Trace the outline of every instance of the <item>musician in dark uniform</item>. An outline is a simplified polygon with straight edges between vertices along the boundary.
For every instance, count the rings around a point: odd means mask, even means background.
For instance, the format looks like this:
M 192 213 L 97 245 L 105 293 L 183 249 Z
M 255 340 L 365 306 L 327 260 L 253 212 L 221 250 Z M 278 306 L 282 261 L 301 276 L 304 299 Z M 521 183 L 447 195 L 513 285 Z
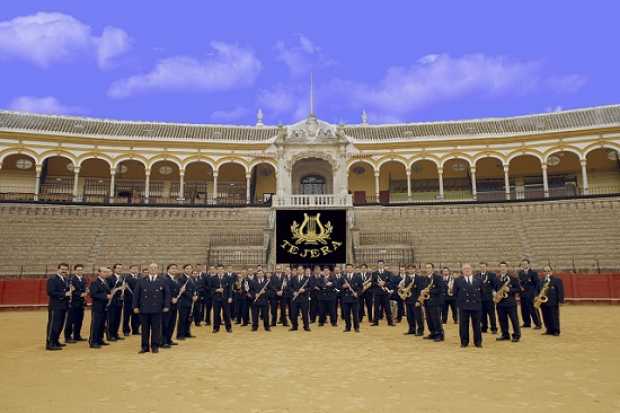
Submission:
M 442 308 L 441 316 L 442 324 L 446 324 L 448 319 L 448 314 L 449 310 L 451 311 L 454 324 L 458 322 L 456 299 L 454 292 L 455 277 L 447 266 L 442 269 L 442 275 L 443 281 L 446 285 L 446 294 Z
M 169 264 L 166 270 L 166 274 L 161 277 L 163 281 L 166 285 L 170 294 L 170 300 L 169 311 L 162 314 L 162 333 L 161 348 L 167 348 L 178 344 L 172 340 L 172 338 L 176 323 L 178 310 L 178 303 L 181 284 L 179 284 L 175 277 L 178 272 L 176 264 Z
M 57 274 L 47 279 L 48 311 L 48 319 L 46 333 L 46 349 L 52 351 L 57 350 L 61 350 L 64 345 L 59 342 L 60 336 L 64 327 L 69 298 L 71 296 L 69 280 L 68 278 L 69 272 L 69 268 L 68 264 L 62 263 L 57 266 Z
M 322 271 L 321 266 L 315 265 L 312 272 L 310 276 L 311 278 L 309 284 L 312 284 L 312 287 L 309 291 L 309 315 L 310 323 L 315 323 L 318 317 L 319 313 L 319 281 L 322 275 Z
M 496 311 L 496 306 L 493 299 L 493 295 L 497 287 L 497 278 L 495 272 L 489 272 L 487 266 L 487 262 L 480 262 L 480 271 L 476 276 L 482 281 L 483 287 L 481 323 L 481 333 L 487 333 L 490 324 L 490 330 L 492 334 L 497 334 Z
M 532 320 L 535 326 L 534 329 L 542 329 L 541 322 L 538 311 L 533 307 L 534 297 L 540 292 L 540 282 L 538 273 L 530 268 L 530 261 L 527 259 L 523 259 L 521 263 L 521 271 L 519 271 L 518 276 L 522 288 L 520 294 L 521 314 L 523 322 L 522 328 L 530 328 Z
M 319 306 L 319 326 L 323 326 L 327 320 L 328 315 L 332 326 L 337 326 L 337 300 L 339 291 L 335 275 L 331 273 L 330 268 L 324 267 L 322 276 L 318 281 L 319 293 L 318 294 Z
M 501 336 L 496 339 L 497 341 L 510 340 L 508 325 L 509 318 L 513 328 L 512 342 L 519 342 L 521 335 L 519 322 L 517 314 L 517 305 L 515 296 L 521 291 L 521 286 L 518 278 L 514 277 L 508 273 L 508 266 L 506 262 L 500 262 L 500 275 L 499 273 L 496 289 L 496 294 L 506 285 L 508 289 L 507 296 L 497 303 L 497 309 L 501 332 Z
M 234 280 L 226 275 L 225 275 L 223 266 L 218 263 L 217 270 L 217 275 L 210 279 L 210 289 L 212 293 L 212 298 L 214 313 L 213 333 L 219 332 L 223 317 L 226 330 L 228 333 L 232 333 L 232 327 L 230 309 L 232 302 L 232 284 Z
M 64 331 L 65 341 L 67 343 L 74 343 L 78 341 L 87 341 L 81 337 L 81 331 L 86 303 L 87 289 L 86 281 L 84 277 L 82 264 L 78 264 L 74 266 L 74 274 L 70 277 L 69 282 L 73 287 L 73 291 L 69 299 L 67 317 Z
M 239 300 L 239 313 L 237 314 L 237 318 L 238 324 L 241 324 L 242 326 L 246 326 L 250 323 L 249 300 L 249 286 L 247 270 L 243 268 L 238 275 L 237 282 L 241 285 Z
M 205 267 L 205 272 L 203 273 L 204 287 L 204 298 L 203 303 L 204 305 L 203 310 L 205 323 L 206 327 L 211 325 L 211 316 L 213 308 L 213 292 L 210 290 L 211 282 L 210 283 L 211 278 L 216 276 L 217 272 L 215 266 L 210 266 L 208 272 Z
M 231 320 L 236 320 L 237 316 L 238 309 L 238 305 L 237 301 L 238 295 L 235 287 L 236 287 L 237 274 L 233 270 L 232 265 L 228 265 L 227 272 L 226 270 L 225 275 L 231 282 L 231 296 L 232 300 L 230 304 L 230 314 Z
M 454 293 L 459 311 L 459 332 L 461 343 L 461 347 L 467 347 L 469 344 L 469 329 L 470 319 L 472 324 L 474 343 L 476 347 L 482 347 L 482 338 L 480 320 L 482 305 L 483 285 L 481 280 L 473 275 L 471 264 L 467 263 L 462 265 L 462 272 L 463 276 L 454 280 Z
M 151 351 L 158 354 L 162 336 L 161 330 L 162 322 L 162 313 L 168 313 L 170 308 L 171 298 L 170 291 L 167 284 L 162 277 L 158 276 L 159 268 L 160 267 L 154 263 L 149 265 L 148 274 L 137 282 L 136 289 L 134 292 L 133 303 L 134 312 L 140 315 L 141 321 L 141 349 L 138 353 L 145 353 Z
M 119 335 L 119 331 L 121 320 L 123 307 L 124 279 L 121 273 L 122 271 L 122 264 L 116 264 L 112 265 L 112 275 L 106 279 L 113 296 L 111 301 L 108 306 L 107 317 L 107 337 L 108 341 L 124 340 Z
M 89 285 L 89 292 L 92 301 L 91 312 L 91 320 L 89 340 L 90 348 L 99 348 L 108 344 L 104 339 L 105 325 L 107 317 L 107 305 L 112 296 L 108 285 L 106 279 L 110 277 L 112 273 L 108 267 L 102 266 L 97 268 L 97 278 Z
M 372 286 L 365 291 L 361 292 L 359 296 L 359 312 L 360 321 L 363 320 L 364 315 L 366 315 L 369 322 L 373 322 L 373 291 Z M 366 264 L 362 264 L 361 268 L 359 273 L 364 284 L 365 283 L 371 283 L 372 281 L 373 275 Z
M 342 305 L 342 291 L 337 292 L 336 307 L 337 314 L 340 314 L 340 318 L 344 321 L 344 317 Z M 334 272 L 333 270 L 335 282 L 337 286 L 340 285 L 340 282 L 343 274 L 342 273 L 341 267 L 337 265 L 337 266 L 334 267 Z M 359 308 L 358 311 L 359 313 Z
M 122 329 L 124 336 L 129 336 L 130 334 L 139 335 L 139 329 L 140 321 L 139 316 L 132 311 L 133 295 L 138 279 L 138 265 L 131 265 L 129 268 L 129 273 L 125 277 L 126 286 L 124 294 L 123 307 L 123 324 Z
M 354 332 L 360 333 L 359 318 L 359 293 L 362 289 L 362 279 L 360 275 L 354 273 L 352 264 L 347 264 L 346 267 L 345 274 L 337 280 L 337 288 L 341 291 L 342 307 L 345 323 L 345 327 L 344 332 L 350 332 L 353 323 Z
M 542 316 L 546 331 L 542 334 L 547 335 L 560 336 L 559 305 L 564 303 L 564 289 L 562 279 L 553 275 L 552 268 L 548 265 L 544 266 L 545 275 L 541 284 L 541 291 L 544 291 L 547 298 L 546 302 L 541 303 L 540 308 L 541 308 Z
M 191 316 L 195 326 L 199 327 L 202 323 L 204 316 L 203 312 L 204 308 L 203 300 L 204 298 L 204 280 L 202 277 L 200 271 L 194 270 L 191 275 L 195 285 L 197 298 L 195 303 L 194 303 L 192 316 Z
M 398 274 L 392 274 L 388 282 L 387 288 L 391 291 L 389 298 L 390 302 L 394 302 L 396 305 L 396 322 L 400 323 L 404 315 L 404 303 L 398 294 L 398 288 L 401 282 L 404 278 L 406 274 L 406 269 L 405 265 L 399 265 L 399 269 Z
M 427 285 L 427 277 L 422 276 L 415 273 L 415 265 L 409 264 L 406 269 L 406 273 L 399 285 L 399 289 L 409 289 L 410 294 L 404 301 L 406 308 L 406 314 L 408 325 L 408 331 L 403 334 L 410 335 L 422 336 L 424 332 L 424 324 L 422 307 L 417 303 L 420 291 Z
M 429 299 L 424 302 L 424 306 L 426 314 L 426 320 L 429 331 L 429 335 L 424 337 L 426 339 L 431 339 L 435 341 L 444 341 L 444 332 L 441 320 L 441 310 L 443 306 L 447 288 L 441 275 L 435 273 L 433 264 L 428 262 L 425 266 L 426 275 L 428 279 L 427 287 L 431 285 L 429 293 L 430 293 Z
M 378 267 L 377 271 L 373 273 L 373 278 L 372 285 L 374 306 L 373 317 L 374 315 L 372 326 L 378 326 L 380 317 L 384 312 L 389 326 L 394 326 L 391 308 L 389 302 L 390 292 L 388 287 L 388 283 L 392 275 L 390 272 L 384 269 L 384 261 L 380 259 L 377 261 Z
M 283 318 L 282 322 L 283 326 L 289 326 L 289 320 L 291 320 L 292 312 L 292 302 L 291 304 L 292 292 L 290 288 L 289 289 L 290 282 L 294 275 L 294 273 L 290 266 L 286 266 L 284 270 L 284 277 L 286 284 L 285 288 L 282 291 L 282 302 L 285 309 L 283 313 Z
M 286 318 L 286 306 L 284 305 L 283 292 L 286 285 L 281 265 L 277 264 L 275 268 L 275 272 L 271 278 L 268 297 L 269 301 L 271 320 L 271 327 L 275 326 L 278 322 L 278 308 L 279 310 L 279 322 L 282 323 Z
M 292 327 L 289 331 L 298 331 L 298 319 L 301 312 L 304 329 L 306 331 L 310 331 L 308 310 L 309 304 L 309 292 L 314 286 L 312 283 L 310 267 L 305 269 L 301 266 L 298 266 L 296 275 L 290 280 L 289 287 L 292 293 L 291 302 L 292 309 L 291 316 Z
M 270 331 L 269 302 L 269 287 L 271 283 L 271 276 L 265 277 L 264 271 L 260 270 L 256 273 L 256 277 L 250 282 L 250 295 L 252 298 L 253 303 L 252 310 L 252 331 L 258 331 L 259 318 L 263 320 L 263 326 L 265 331 Z
M 194 267 L 190 264 L 185 264 L 183 268 L 183 272 L 179 277 L 177 281 L 179 286 L 186 286 L 180 295 L 177 304 L 178 312 L 177 335 L 176 333 L 177 340 L 184 340 L 187 338 L 192 338 L 196 337 L 191 334 L 191 327 L 193 307 L 197 299 L 196 287 L 193 279 L 191 275 Z

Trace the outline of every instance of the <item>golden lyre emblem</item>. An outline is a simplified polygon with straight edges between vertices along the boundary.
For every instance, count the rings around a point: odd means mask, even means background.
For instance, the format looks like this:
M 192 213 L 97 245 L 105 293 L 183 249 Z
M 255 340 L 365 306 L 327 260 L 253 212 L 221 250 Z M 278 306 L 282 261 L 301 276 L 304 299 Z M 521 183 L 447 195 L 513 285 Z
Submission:
M 304 213 L 304 220 L 300 226 L 295 220 L 291 226 L 292 237 L 295 241 L 295 244 L 298 245 L 303 243 L 313 245 L 321 244 L 326 245 L 331 236 L 333 228 L 329 220 L 324 226 L 320 220 L 320 212 L 313 216 Z

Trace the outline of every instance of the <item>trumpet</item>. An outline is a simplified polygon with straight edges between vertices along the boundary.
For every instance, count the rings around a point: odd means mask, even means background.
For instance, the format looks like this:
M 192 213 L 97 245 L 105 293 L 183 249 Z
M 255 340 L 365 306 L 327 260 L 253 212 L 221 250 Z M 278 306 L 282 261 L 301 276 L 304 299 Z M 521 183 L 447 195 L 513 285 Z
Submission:
M 509 276 L 508 277 L 508 278 L 505 282 L 496 293 L 493 299 L 496 304 L 500 302 L 504 299 L 508 297 L 508 292 L 509 294 L 511 280 Z
M 535 297 L 533 306 L 538 309 L 540 308 L 541 304 L 547 303 L 549 299 L 548 294 L 550 287 L 550 281 L 546 281 L 543 286 L 539 294 Z
M 431 278 L 431 281 L 428 286 L 421 290 L 420 294 L 417 300 L 416 305 L 418 307 L 422 306 L 430 297 L 430 290 L 433 288 L 434 284 L 434 280 L 435 279 Z

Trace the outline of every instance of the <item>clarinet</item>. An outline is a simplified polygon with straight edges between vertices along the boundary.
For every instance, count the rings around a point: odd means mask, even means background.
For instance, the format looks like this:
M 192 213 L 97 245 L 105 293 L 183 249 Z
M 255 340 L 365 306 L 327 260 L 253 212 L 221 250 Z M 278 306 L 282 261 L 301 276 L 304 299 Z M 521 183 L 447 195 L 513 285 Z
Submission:
M 310 277 L 308 277 L 302 286 L 296 291 L 295 292 L 293 296 L 293 301 L 300 295 L 299 290 L 304 289 L 305 289 L 306 286 L 310 279 Z

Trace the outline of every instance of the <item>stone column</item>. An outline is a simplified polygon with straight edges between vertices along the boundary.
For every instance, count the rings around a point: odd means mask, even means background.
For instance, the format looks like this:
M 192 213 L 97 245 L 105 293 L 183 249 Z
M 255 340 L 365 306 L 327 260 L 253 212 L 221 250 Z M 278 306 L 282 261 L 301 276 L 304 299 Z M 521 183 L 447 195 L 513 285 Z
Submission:
M 477 191 L 476 172 L 476 167 L 472 165 L 471 167 L 470 165 L 470 174 L 471 178 L 472 196 L 475 201 L 477 198 Z
M 145 172 L 145 182 L 144 199 L 144 203 L 147 204 L 149 203 L 150 189 L 150 169 L 146 169 Z
M 412 197 L 411 184 L 411 170 L 410 168 L 406 168 L 407 186 L 407 198 L 410 203 Z
M 510 200 L 510 190 L 509 171 L 509 164 L 504 164 L 503 166 L 504 174 L 505 192 L 505 196 L 506 200 Z
M 74 174 L 73 189 L 72 194 L 73 202 L 77 202 L 79 200 L 78 197 L 78 193 L 79 175 L 80 167 L 76 166 L 74 166 Z
M 582 175 L 582 181 L 583 193 L 584 195 L 588 195 L 590 193 L 589 188 L 588 178 L 587 171 L 587 159 L 585 158 L 580 160 Z
M 379 187 L 380 183 L 380 173 L 379 171 L 375 171 L 374 175 L 375 177 L 375 192 L 376 202 L 379 203 L 380 191 Z
M 115 199 L 115 179 L 116 169 L 111 167 L 110 172 L 110 180 L 109 199 L 109 203 L 113 203 Z
M 439 199 L 442 200 L 444 199 L 444 192 L 443 173 L 443 168 L 441 167 L 439 168 L 438 169 L 439 189 Z
M 185 200 L 184 193 L 184 170 L 180 170 L 179 175 L 179 193 L 177 199 L 179 201 L 183 201 Z
M 35 189 L 34 200 L 37 201 L 39 200 L 41 174 L 43 166 L 42 164 L 38 164 L 35 166 L 36 176 L 35 185 Z
M 549 197 L 549 193 L 548 178 L 547 169 L 548 167 L 546 163 L 544 163 L 540 166 L 542 167 L 543 185 L 544 197 L 547 198 Z
M 250 198 L 251 193 L 250 190 L 251 179 L 251 175 L 250 173 L 246 173 L 246 203 L 249 204 L 250 204 L 251 199 Z
M 213 202 L 215 203 L 218 196 L 218 192 L 217 188 L 218 182 L 218 172 L 214 171 L 213 174 L 213 191 L 212 189 L 213 197 Z

